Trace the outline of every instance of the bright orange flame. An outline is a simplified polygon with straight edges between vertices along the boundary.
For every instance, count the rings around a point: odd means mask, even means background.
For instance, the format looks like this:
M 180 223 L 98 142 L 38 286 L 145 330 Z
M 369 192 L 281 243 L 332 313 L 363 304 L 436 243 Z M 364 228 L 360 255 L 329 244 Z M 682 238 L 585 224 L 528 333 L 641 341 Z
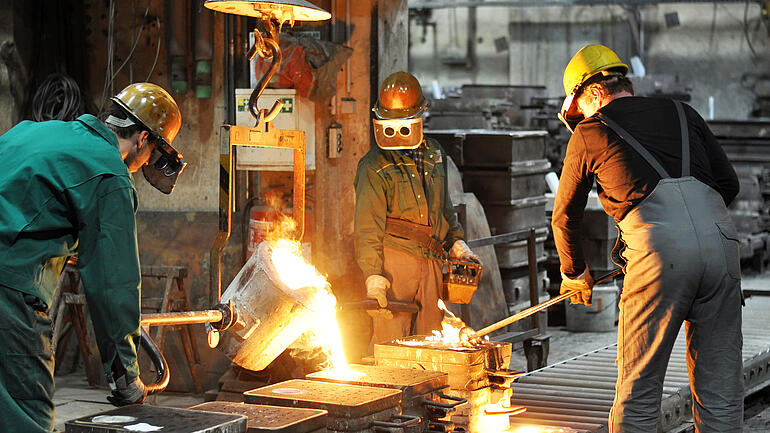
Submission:
M 326 278 L 318 272 L 316 268 L 303 257 L 301 243 L 293 239 L 297 238 L 297 225 L 294 219 L 280 211 L 283 207 L 279 197 L 271 195 L 266 197 L 269 206 L 276 215 L 272 230 L 267 234 L 266 239 L 272 249 L 272 262 L 279 277 L 289 289 L 303 292 L 303 303 L 311 312 L 307 328 L 311 331 L 314 343 L 321 347 L 328 357 L 328 368 L 333 370 L 335 375 L 351 377 L 356 373 L 349 368 L 345 355 L 339 325 L 336 319 L 336 299 Z
M 311 312 L 309 328 L 313 334 L 315 343 L 327 354 L 329 367 L 336 371 L 345 372 L 349 370 L 343 347 L 341 334 L 336 318 L 336 299 L 326 278 L 319 273 L 316 268 L 307 262 L 302 256 L 300 242 L 283 238 L 275 239 L 275 233 L 268 238 L 272 252 L 272 261 L 278 275 L 284 284 L 291 290 L 302 290 L 305 297 L 304 303 Z M 278 229 L 273 233 L 289 230 L 293 231 L 295 225 L 282 222 L 276 225 Z
M 472 347 L 473 343 L 470 340 L 468 335 L 462 332 L 467 326 L 461 319 L 457 317 L 448 309 L 443 301 L 439 299 L 437 304 L 439 309 L 443 311 L 444 315 L 442 322 L 442 329 L 440 332 L 436 330 L 432 331 L 432 336 L 427 339 L 429 341 L 451 346 Z

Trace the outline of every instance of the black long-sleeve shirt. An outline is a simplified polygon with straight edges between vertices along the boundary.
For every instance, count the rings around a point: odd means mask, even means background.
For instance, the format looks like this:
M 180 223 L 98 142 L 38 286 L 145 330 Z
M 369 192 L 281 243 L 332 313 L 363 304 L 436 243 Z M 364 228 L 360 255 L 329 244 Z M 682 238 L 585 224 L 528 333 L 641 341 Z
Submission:
M 552 229 L 563 273 L 569 277 L 579 276 L 585 270 L 585 265 L 580 236 L 580 226 L 588 196 L 595 178 L 599 197 L 605 211 L 617 221 L 621 221 L 626 214 L 652 192 L 661 178 L 655 171 L 634 149 L 593 116 L 579 123 L 568 144 L 552 217 Z M 672 178 L 681 177 L 681 134 L 678 116 L 673 102 L 667 99 L 643 97 L 621 97 L 610 102 L 599 111 L 616 122 L 641 143 L 660 163 Z M 738 179 L 723 150 L 700 115 L 688 105 L 683 103 L 689 129 L 691 164 L 691 175 L 717 191 L 723 198 L 726 205 L 730 204 L 739 191 Z

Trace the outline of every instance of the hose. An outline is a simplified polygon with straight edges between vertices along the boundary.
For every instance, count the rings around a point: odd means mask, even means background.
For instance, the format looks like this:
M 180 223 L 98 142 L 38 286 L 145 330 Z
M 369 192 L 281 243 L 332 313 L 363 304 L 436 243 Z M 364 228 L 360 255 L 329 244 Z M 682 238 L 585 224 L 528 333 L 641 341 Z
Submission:
M 141 328 L 141 347 L 146 351 L 157 371 L 157 377 L 155 382 L 150 384 L 144 384 L 148 395 L 156 394 L 165 390 L 169 383 L 170 379 L 170 372 L 165 357 L 150 336 L 145 332 L 144 328 Z
M 55 73 L 48 76 L 40 85 L 35 92 L 32 102 L 32 119 L 39 122 L 41 121 L 56 120 L 71 121 L 76 119 L 83 111 L 83 101 L 80 89 L 77 83 L 70 77 L 64 74 Z

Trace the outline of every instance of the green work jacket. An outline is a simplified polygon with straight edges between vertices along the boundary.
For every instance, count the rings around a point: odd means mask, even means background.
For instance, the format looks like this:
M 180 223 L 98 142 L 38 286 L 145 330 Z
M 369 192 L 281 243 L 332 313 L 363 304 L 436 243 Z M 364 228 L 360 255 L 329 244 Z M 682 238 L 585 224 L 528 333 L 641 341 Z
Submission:
M 16 290 L 39 298 L 50 308 L 59 276 L 67 256 L 77 254 L 79 268 L 102 360 L 107 374 L 116 357 L 127 371 L 129 379 L 137 376 L 136 344 L 139 336 L 140 302 L 140 276 L 135 217 L 137 198 L 132 178 L 119 153 L 117 136 L 93 115 L 83 115 L 75 121 L 21 122 L 0 137 L 0 290 Z
M 386 217 L 396 218 L 432 227 L 432 236 L 443 244 L 445 249 L 450 248 L 455 241 L 464 237 L 464 233 L 450 200 L 447 182 L 447 155 L 436 140 L 425 138 L 424 165 L 425 188 L 417 171 L 414 160 L 404 151 L 387 151 L 375 146 L 359 162 L 354 185 L 356 194 L 355 233 L 356 259 L 365 277 L 383 273 L 383 246 L 401 251 L 418 258 L 436 258 L 430 250 L 413 241 L 385 234 Z

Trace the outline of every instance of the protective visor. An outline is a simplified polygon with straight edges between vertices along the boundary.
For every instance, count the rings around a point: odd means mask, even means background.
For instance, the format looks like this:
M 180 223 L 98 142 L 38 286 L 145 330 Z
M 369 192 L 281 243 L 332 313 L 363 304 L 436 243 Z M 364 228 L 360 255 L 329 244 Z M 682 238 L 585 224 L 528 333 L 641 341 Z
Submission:
M 404 150 L 417 148 L 421 143 L 423 139 L 423 123 L 421 118 L 415 118 L 411 119 L 373 119 L 374 133 L 376 142 L 379 147 L 385 150 Z
M 575 98 L 576 91 L 572 91 L 564 100 L 561 110 L 557 116 L 569 130 L 572 134 L 580 121 L 584 120 L 584 116 L 579 112 Z
M 184 169 L 187 164 L 182 155 L 174 149 L 163 140 L 159 139 L 159 143 L 155 148 L 151 154 L 147 164 L 142 167 L 143 174 L 146 180 L 154 187 L 165 194 L 169 194 L 173 191 L 178 177 Z

